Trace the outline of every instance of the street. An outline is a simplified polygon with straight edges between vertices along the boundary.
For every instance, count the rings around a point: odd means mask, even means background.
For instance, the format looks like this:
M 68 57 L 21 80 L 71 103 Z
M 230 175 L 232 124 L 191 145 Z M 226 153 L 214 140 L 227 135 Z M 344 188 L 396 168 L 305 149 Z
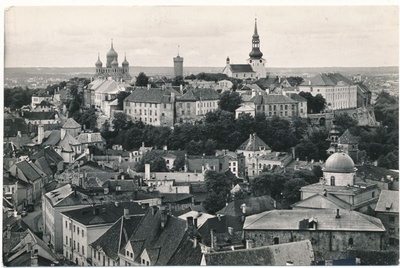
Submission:
M 22 219 L 35 233 L 40 232 L 42 232 L 42 217 L 41 202 L 40 202 L 35 205 L 35 208 L 33 212 L 29 212 L 27 216 L 23 217 Z

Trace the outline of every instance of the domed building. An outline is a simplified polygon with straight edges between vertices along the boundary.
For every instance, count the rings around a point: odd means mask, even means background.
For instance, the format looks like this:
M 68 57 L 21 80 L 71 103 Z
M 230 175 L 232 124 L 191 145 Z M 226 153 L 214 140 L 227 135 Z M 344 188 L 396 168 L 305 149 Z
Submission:
M 368 183 L 357 177 L 356 174 L 357 169 L 352 158 L 347 154 L 343 152 L 335 152 L 327 159 L 323 168 L 323 175 L 318 183 L 305 186 L 300 189 L 302 200 L 292 205 L 293 209 L 335 208 L 359 211 L 363 213 L 367 213 L 375 208 L 377 202 L 379 197 L 380 190 L 376 184 Z
M 118 59 L 118 53 L 114 49 L 113 45 L 113 41 L 111 39 L 111 46 L 110 50 L 106 53 L 106 65 L 104 68 L 99 56 L 98 54 L 98 59 L 95 64 L 96 70 L 94 77 L 96 79 L 105 80 L 110 79 L 114 80 L 118 82 L 129 82 L 132 78 L 129 73 L 129 64 L 126 59 L 126 55 L 121 67 L 119 66 Z

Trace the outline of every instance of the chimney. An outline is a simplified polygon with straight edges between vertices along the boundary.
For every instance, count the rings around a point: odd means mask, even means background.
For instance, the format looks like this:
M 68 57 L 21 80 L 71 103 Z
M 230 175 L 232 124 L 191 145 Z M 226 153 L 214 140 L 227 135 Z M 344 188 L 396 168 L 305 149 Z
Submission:
M 99 208 L 93 207 L 93 215 L 98 215 L 99 213 Z
M 154 216 L 157 212 L 158 209 L 157 206 L 152 206 L 151 211 L 152 209 L 152 215 Z
M 186 217 L 186 228 L 188 229 L 192 227 L 193 227 L 193 217 Z
M 193 225 L 196 230 L 198 225 L 198 220 L 199 219 L 195 218 L 193 220 Z
M 171 103 L 174 103 L 175 101 L 175 93 L 173 92 L 171 92 Z
M 275 199 L 273 202 L 273 207 L 276 208 L 277 208 L 277 203 Z
M 326 198 L 327 194 L 327 189 L 324 189 L 323 192 L 323 194 Z
M 247 208 L 246 204 L 244 202 L 241 206 L 242 210 L 242 213 L 245 214 L 246 214 Z
M 60 131 L 61 135 L 60 133 L 61 137 L 61 140 L 64 139 L 66 132 L 66 130 L 62 128 L 61 129 L 61 133 Z
M 9 224 L 7 224 L 7 239 L 10 239 L 11 237 L 11 225 Z
M 125 208 L 124 209 L 124 217 L 125 219 L 129 219 L 130 218 L 129 215 L 129 209 Z
M 213 229 L 210 230 L 211 240 L 211 249 L 214 250 L 216 246 L 217 243 L 217 239 L 215 235 L 215 230 Z
M 32 251 L 31 252 L 31 266 L 34 267 L 38 267 L 38 250 L 36 249 Z
M 218 221 L 221 221 L 221 214 L 217 214 Z
M 38 144 L 41 144 L 43 142 L 44 134 L 44 127 L 43 125 L 39 125 L 38 128 Z
M 246 249 L 252 249 L 254 247 L 254 243 L 253 240 L 246 240 Z
M 339 211 L 341 210 L 337 209 L 337 213 L 335 218 L 337 219 L 341 217 Z
M 121 175 L 121 180 L 124 180 L 125 179 L 125 175 Z
M 151 86 L 150 84 L 147 84 L 147 90 L 150 90 Z
M 311 87 L 311 80 L 309 80 L 309 84 Z
M 116 201 L 115 204 L 116 207 L 119 207 L 120 206 L 120 202 Z
M 150 180 L 150 164 L 145 164 L 145 180 Z
M 281 77 L 278 77 L 278 83 L 281 83 Z
M 198 243 L 197 238 L 198 237 L 194 236 L 193 241 L 193 248 L 196 248 Z
M 88 134 L 88 143 L 91 143 L 92 142 L 92 138 L 91 140 L 92 136 L 91 135 L 93 134 L 89 133 Z
M 21 138 L 22 134 L 21 135 L 21 131 L 17 131 L 17 137 Z
M 183 94 L 183 85 L 181 83 L 180 88 L 180 93 Z
M 233 235 L 233 227 L 228 227 L 228 231 L 229 235 Z

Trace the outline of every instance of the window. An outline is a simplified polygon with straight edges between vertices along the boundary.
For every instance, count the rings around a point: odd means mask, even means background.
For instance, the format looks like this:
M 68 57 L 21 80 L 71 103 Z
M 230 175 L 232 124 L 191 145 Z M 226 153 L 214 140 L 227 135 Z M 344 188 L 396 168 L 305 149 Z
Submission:
M 372 192 L 372 198 L 375 198 L 375 192 Z
M 68 245 L 68 236 L 64 237 L 66 238 L 66 242 L 65 240 L 66 245 Z
M 94 250 L 94 258 L 96 258 L 96 250 Z
M 105 255 L 103 255 L 103 266 L 105 266 Z
M 82 253 L 84 256 L 85 253 L 84 246 L 82 244 Z
M 79 241 L 77 244 L 77 250 L 79 254 L 80 246 Z
M 84 237 L 84 230 L 82 230 L 82 237 Z
M 77 233 L 79 236 L 80 231 L 78 226 L 77 229 Z
M 279 238 L 277 237 L 276 236 L 273 240 L 274 245 L 275 244 L 279 244 Z
M 126 251 L 126 256 L 129 256 L 129 251 Z
M 333 176 L 331 176 L 330 180 L 330 184 L 331 186 L 335 186 L 335 177 Z
M 395 228 L 389 228 L 389 234 L 393 234 L 391 235 L 395 234 Z
M 395 221 L 395 217 L 393 216 L 389 216 L 389 222 L 394 223 Z
M 389 238 L 389 244 L 391 245 L 395 245 L 395 239 L 393 238 Z
M 76 227 L 77 226 L 73 225 L 73 230 L 74 234 L 76 231 Z
M 71 223 L 69 223 L 69 230 L 71 230 Z
M 149 266 L 149 261 L 148 262 L 147 260 L 146 265 Z
M 68 228 L 68 223 L 69 222 L 65 221 L 65 227 Z
M 69 238 L 69 246 L 72 247 L 72 238 Z
M 130 257 L 133 258 L 133 253 L 130 253 Z
M 348 243 L 349 246 L 353 246 L 354 243 L 353 238 L 349 238 Z
M 76 243 L 77 242 L 73 241 L 73 248 L 75 251 L 76 247 Z
M 110 258 L 107 258 L 107 265 L 110 266 Z

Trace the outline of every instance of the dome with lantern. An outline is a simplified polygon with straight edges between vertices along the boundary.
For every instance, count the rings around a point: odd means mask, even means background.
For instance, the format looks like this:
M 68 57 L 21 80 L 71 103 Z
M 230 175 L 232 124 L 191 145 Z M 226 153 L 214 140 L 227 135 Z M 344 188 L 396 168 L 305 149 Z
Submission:
M 341 173 L 352 173 L 356 171 L 355 165 L 354 162 L 350 156 L 342 152 L 338 152 L 333 154 L 326 160 L 326 162 L 325 166 L 323 170 L 324 172 Z

